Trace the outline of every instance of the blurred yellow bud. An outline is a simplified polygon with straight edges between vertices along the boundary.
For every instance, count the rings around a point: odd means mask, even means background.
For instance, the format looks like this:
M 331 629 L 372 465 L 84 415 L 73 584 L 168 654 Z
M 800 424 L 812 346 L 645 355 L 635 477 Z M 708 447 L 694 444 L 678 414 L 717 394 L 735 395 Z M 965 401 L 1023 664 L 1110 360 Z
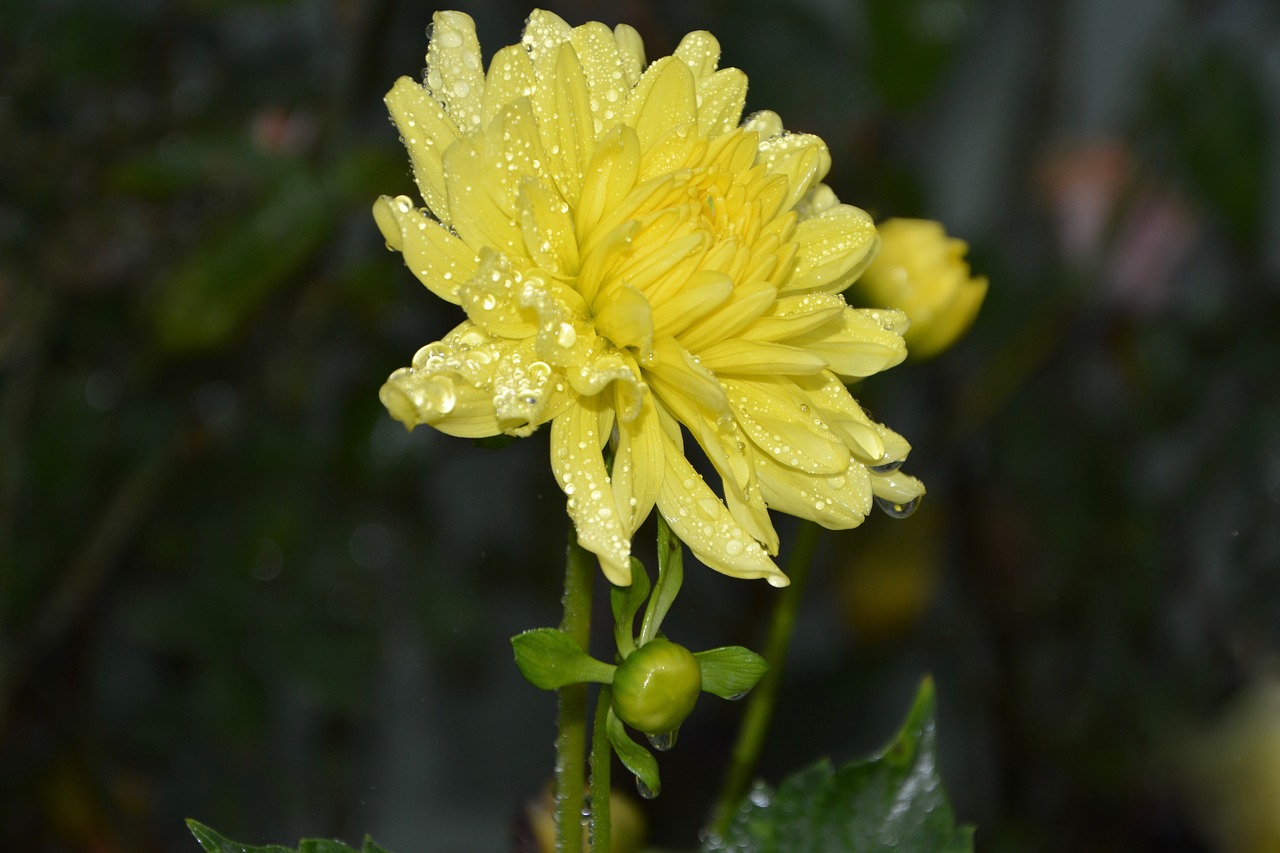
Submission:
M 964 257 L 969 247 L 963 240 L 948 237 L 940 222 L 916 219 L 889 219 L 877 225 L 881 242 L 878 254 L 854 286 L 864 304 L 875 304 L 904 311 L 912 322 L 904 335 L 910 360 L 923 360 L 933 357 L 953 344 L 968 328 L 976 316 L 986 294 L 989 283 L 985 277 L 973 278 Z

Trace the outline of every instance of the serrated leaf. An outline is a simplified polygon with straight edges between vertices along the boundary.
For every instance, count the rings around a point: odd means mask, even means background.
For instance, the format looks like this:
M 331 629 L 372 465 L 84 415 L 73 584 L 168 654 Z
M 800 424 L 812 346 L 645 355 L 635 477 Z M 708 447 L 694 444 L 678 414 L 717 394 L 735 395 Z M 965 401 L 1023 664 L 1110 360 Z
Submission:
M 870 759 L 835 769 L 825 760 L 785 780 L 775 793 L 763 788 L 741 805 L 723 836 L 716 835 L 704 842 L 703 853 L 785 853 L 866 853 L 890 849 L 902 853 L 972 853 L 972 827 L 957 828 L 937 771 L 935 753 L 934 691 L 932 681 L 924 680 L 904 727 L 882 753 Z
M 651 753 L 628 736 L 621 721 L 610 707 L 607 716 L 607 736 L 622 763 L 636 778 L 641 786 L 649 792 L 649 798 L 656 797 L 660 791 L 661 785 L 657 762 Z
M 584 652 L 566 632 L 551 628 L 541 628 L 524 632 L 511 639 L 517 665 L 524 676 L 531 684 L 542 689 L 554 690 L 572 684 L 589 682 L 610 683 L 616 667 L 594 659 Z
M 763 657 L 741 646 L 729 646 L 693 653 L 701 672 L 702 690 L 725 699 L 738 699 L 753 688 L 769 669 Z
M 624 658 L 636 648 L 634 633 L 634 618 L 650 592 L 650 581 L 642 563 L 639 559 L 631 557 L 632 583 L 626 587 L 612 587 L 610 593 L 610 602 L 615 625 L 615 642 L 619 652 Z
M 251 846 L 231 841 L 212 829 L 196 821 L 187 819 L 187 825 L 206 853 L 389 853 L 366 836 L 361 850 L 359 851 L 339 841 L 326 839 L 305 839 L 300 841 L 296 849 L 279 845 Z

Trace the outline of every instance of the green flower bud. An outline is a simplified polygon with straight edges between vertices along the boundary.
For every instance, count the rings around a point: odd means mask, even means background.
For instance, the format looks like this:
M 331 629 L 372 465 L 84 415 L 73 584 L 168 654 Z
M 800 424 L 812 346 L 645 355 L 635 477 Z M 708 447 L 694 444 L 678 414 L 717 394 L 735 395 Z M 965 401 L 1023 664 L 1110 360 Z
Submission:
M 613 678 L 613 709 L 618 718 L 634 728 L 647 734 L 662 734 L 676 730 L 693 709 L 702 685 L 702 678 L 699 663 L 688 649 L 661 638 L 656 638 L 633 652 L 619 664 Z

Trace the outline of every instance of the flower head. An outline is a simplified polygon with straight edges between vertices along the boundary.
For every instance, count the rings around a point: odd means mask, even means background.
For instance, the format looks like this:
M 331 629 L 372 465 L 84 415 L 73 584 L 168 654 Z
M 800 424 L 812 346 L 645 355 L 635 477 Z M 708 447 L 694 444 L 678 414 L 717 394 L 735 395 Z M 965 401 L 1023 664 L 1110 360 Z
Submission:
M 719 45 L 708 32 L 689 33 L 671 56 L 646 64 L 642 42 L 634 29 L 591 23 L 573 29 L 553 14 L 536 10 L 528 20 L 521 43 L 498 50 L 485 72 L 472 20 L 461 12 L 436 13 L 423 85 L 401 77 L 385 99 L 411 157 L 425 211 L 406 196 L 380 198 L 373 211 L 383 236 L 430 291 L 462 308 L 467 318 L 442 340 L 424 347 L 382 387 L 381 399 L 395 418 L 461 436 L 525 435 L 550 422 L 551 464 L 583 546 L 596 553 L 611 582 L 630 583 L 630 538 L 655 505 L 701 562 L 728 575 L 787 583 L 771 557 L 779 546 L 769 507 L 842 529 L 860 524 L 876 497 L 893 505 L 911 504 L 924 491 L 920 482 L 897 471 L 910 445 L 866 416 L 843 384 L 898 364 L 905 356 L 902 312 L 850 309 L 840 294 L 871 260 L 878 240 L 867 213 L 839 202 L 822 180 L 831 164 L 827 148 L 816 136 L 785 132 L 777 115 L 764 111 L 741 123 L 747 80 L 737 68 L 718 69 Z M 704 451 L 722 482 L 723 500 L 701 477 L 685 453 L 686 432 Z M 606 443 L 613 448 L 611 472 L 602 454 Z
M 875 303 L 892 306 L 904 312 L 911 321 L 905 337 L 911 359 L 918 360 L 931 358 L 951 346 L 972 324 L 986 295 L 988 284 L 986 277 L 971 277 L 969 264 L 963 259 L 969 247 L 963 240 L 948 237 L 939 222 L 916 219 L 890 219 L 880 224 L 881 248 L 855 288 L 861 295 Z

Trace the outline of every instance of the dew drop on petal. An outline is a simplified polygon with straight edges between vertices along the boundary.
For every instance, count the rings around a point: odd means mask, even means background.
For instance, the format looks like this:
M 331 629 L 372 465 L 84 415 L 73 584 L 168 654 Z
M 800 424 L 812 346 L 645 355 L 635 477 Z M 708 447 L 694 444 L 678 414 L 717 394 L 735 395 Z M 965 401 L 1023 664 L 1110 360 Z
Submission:
M 920 502 L 920 498 L 917 497 L 905 503 L 898 503 L 878 496 L 874 496 L 874 501 L 878 508 L 887 515 L 892 518 L 899 519 L 908 517 L 916 510 Z

